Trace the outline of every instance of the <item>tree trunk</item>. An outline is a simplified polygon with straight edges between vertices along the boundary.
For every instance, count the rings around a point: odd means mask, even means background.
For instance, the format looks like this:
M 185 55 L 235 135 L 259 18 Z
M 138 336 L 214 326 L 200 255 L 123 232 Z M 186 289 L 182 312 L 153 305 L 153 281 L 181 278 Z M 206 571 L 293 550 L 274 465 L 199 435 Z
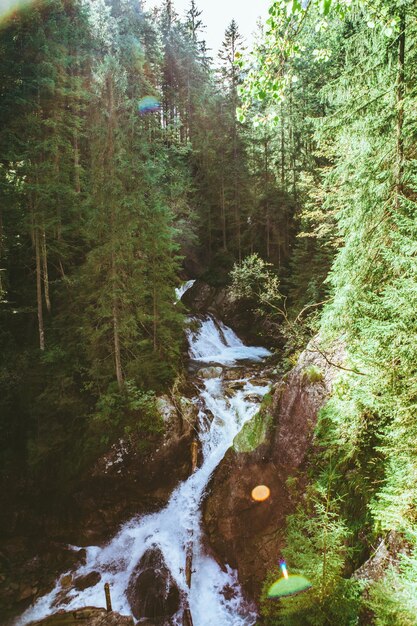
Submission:
M 2 209 L 0 205 L 0 263 L 2 262 L 3 252 L 3 218 Z M 4 290 L 2 276 L 2 268 L 0 268 L 0 298 L 1 300 L 2 296 Z
M 113 303 L 113 323 L 114 345 L 115 360 L 116 378 L 120 390 L 123 386 L 123 376 L 121 360 L 120 342 L 119 335 L 119 329 L 118 312 L 117 307 L 115 301 Z
M 43 277 L 45 303 L 49 314 L 51 311 L 51 305 L 49 293 L 49 278 L 48 269 L 47 252 L 46 237 L 45 228 L 43 225 L 42 229 L 41 250 Z
M 154 281 L 153 292 L 153 351 L 156 352 L 157 350 L 157 307 L 156 286 Z
M 34 226 L 32 235 L 33 237 L 35 248 L 36 270 L 36 279 L 37 301 L 38 326 L 39 336 L 39 346 L 41 351 L 45 351 L 45 338 L 43 314 L 42 297 L 42 287 L 41 264 L 41 254 L 39 238 L 39 229 Z
M 266 136 L 264 144 L 264 182 L 265 186 L 266 206 L 266 250 L 267 258 L 270 259 L 271 251 L 271 240 L 270 236 L 271 232 L 270 227 L 269 195 L 269 164 L 268 143 L 268 139 Z
M 233 124 L 232 129 L 234 173 L 234 207 L 235 221 L 238 256 L 239 261 L 241 261 L 241 221 L 238 187 L 238 179 L 237 175 L 238 169 L 237 134 L 237 127 L 236 112 L 238 99 L 237 96 L 237 88 L 238 80 L 235 63 L 234 63 L 236 56 L 236 41 L 233 37 L 232 44 L 232 107 L 232 116 Z
M 290 88 L 289 95 L 289 108 L 290 130 L 290 134 L 289 138 L 290 142 L 291 157 L 292 183 L 292 193 L 295 200 L 297 196 L 297 190 L 296 183 L 297 185 L 296 166 L 296 156 L 295 147 L 294 128 L 293 111 L 293 107 L 292 88 Z
M 73 140 L 74 160 L 74 181 L 75 191 L 78 195 L 81 191 L 80 180 L 80 172 L 79 153 L 78 138 L 77 131 L 75 131 Z
M 120 340 L 119 305 L 118 299 L 116 291 L 117 275 L 115 245 L 115 226 L 116 216 L 115 212 L 114 199 L 110 198 L 111 210 L 110 214 L 111 224 L 111 229 L 110 233 L 111 241 L 111 275 L 112 301 L 112 315 L 114 356 L 116 377 L 119 389 L 123 388 L 123 376 L 121 355 Z M 110 180 L 114 175 L 113 169 L 114 149 L 114 128 L 115 124 L 114 105 L 113 82 L 113 77 L 110 72 L 107 77 L 109 122 L 108 120 L 108 152 L 107 154 Z
M 280 127 L 281 133 L 281 183 L 283 190 L 285 187 L 285 134 L 284 121 L 283 106 L 281 102 L 281 129 Z
M 234 171 L 234 209 L 235 217 L 236 237 L 237 241 L 238 257 L 239 261 L 241 261 L 241 231 L 239 198 L 238 187 L 238 180 L 237 176 L 238 168 L 237 141 L 236 112 L 236 101 L 234 101 L 234 109 L 233 113 L 234 117 L 233 130 L 233 149 Z
M 227 252 L 227 245 L 226 222 L 225 199 L 224 179 L 223 176 L 223 170 L 222 168 L 221 189 L 221 215 L 222 233 L 222 237 L 223 249 Z
M 406 17 L 405 8 L 402 7 L 400 17 L 400 32 L 398 40 L 398 60 L 397 83 L 396 97 L 397 101 L 397 137 L 396 152 L 397 160 L 396 183 L 396 205 L 399 209 L 399 201 L 403 191 L 403 186 L 402 182 L 404 171 L 404 143 L 403 136 L 404 114 L 405 78 L 405 48 L 406 36 L 405 32 L 406 26 Z

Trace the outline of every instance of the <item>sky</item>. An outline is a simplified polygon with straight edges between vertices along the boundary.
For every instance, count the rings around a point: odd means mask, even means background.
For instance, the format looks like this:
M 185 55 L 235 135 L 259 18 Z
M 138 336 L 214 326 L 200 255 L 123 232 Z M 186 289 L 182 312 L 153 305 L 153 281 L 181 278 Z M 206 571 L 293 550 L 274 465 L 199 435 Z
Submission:
M 202 11 L 201 19 L 206 26 L 204 37 L 207 43 L 208 47 L 212 49 L 212 54 L 216 55 L 224 37 L 224 31 L 234 17 L 238 25 L 239 31 L 244 37 L 249 48 L 253 40 L 252 34 L 255 30 L 258 17 L 265 21 L 267 17 L 270 0 L 196 0 L 197 8 Z M 190 0 L 173 0 L 176 11 L 182 18 L 189 9 L 190 4 Z M 151 8 L 160 4 L 160 0 L 145 0 L 145 7 Z

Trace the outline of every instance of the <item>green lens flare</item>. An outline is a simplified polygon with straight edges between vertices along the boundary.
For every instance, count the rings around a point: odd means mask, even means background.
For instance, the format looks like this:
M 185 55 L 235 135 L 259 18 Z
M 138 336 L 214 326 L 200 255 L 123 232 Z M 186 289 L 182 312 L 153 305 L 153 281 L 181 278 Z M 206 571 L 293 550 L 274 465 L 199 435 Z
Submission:
M 145 96 L 139 101 L 138 105 L 138 109 L 141 114 L 158 111 L 160 107 L 160 103 L 156 97 L 152 96 Z
M 289 575 L 288 578 L 283 577 L 272 584 L 268 591 L 268 598 L 272 599 L 295 595 L 311 588 L 311 584 L 304 576 L 298 575 Z

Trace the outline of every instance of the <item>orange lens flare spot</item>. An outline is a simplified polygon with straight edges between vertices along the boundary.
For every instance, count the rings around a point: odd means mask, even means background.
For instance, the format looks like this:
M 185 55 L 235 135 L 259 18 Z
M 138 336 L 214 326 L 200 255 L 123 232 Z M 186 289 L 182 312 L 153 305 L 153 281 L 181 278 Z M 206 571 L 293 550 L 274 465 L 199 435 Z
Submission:
M 258 485 L 252 490 L 251 495 L 252 499 L 255 501 L 260 502 L 264 501 L 269 498 L 270 494 L 270 490 L 267 486 L 263 485 Z

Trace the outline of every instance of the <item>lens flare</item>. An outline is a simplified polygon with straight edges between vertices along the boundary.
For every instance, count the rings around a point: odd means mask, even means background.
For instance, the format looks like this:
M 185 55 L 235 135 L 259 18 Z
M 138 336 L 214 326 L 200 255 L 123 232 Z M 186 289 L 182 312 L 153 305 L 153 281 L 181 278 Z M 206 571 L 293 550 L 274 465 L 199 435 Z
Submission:
M 160 107 L 160 103 L 156 97 L 152 96 L 145 96 L 139 100 L 138 106 L 138 110 L 140 114 L 144 114 L 158 111 Z
M 252 490 L 251 495 L 251 496 L 253 500 L 258 502 L 262 502 L 269 498 L 270 494 L 270 490 L 267 486 L 263 485 L 258 485 Z
M 0 24 L 6 21 L 12 15 L 18 10 L 22 9 L 29 5 L 32 0 L 0 0 Z
M 268 591 L 268 598 L 273 599 L 296 595 L 309 589 L 312 585 L 303 575 L 289 575 L 287 569 L 285 562 L 281 562 L 280 565 L 283 576 L 273 583 Z

